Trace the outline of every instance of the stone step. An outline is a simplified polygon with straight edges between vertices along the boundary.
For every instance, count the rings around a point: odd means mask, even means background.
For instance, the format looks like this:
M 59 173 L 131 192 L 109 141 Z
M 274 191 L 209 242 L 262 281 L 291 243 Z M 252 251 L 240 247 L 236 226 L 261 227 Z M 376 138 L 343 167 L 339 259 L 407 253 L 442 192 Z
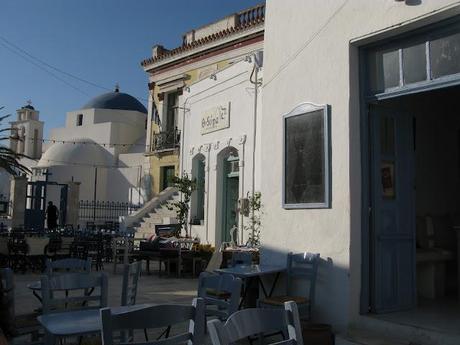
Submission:
M 137 236 L 142 237 L 143 234 L 151 235 L 154 231 L 155 225 L 164 224 L 167 219 L 176 218 L 177 214 L 175 209 L 171 210 L 168 206 L 175 201 L 180 200 L 180 194 L 178 193 L 173 195 L 170 199 L 164 202 L 157 207 L 151 212 L 144 217 L 143 217 L 141 221 L 133 227 L 135 229 Z

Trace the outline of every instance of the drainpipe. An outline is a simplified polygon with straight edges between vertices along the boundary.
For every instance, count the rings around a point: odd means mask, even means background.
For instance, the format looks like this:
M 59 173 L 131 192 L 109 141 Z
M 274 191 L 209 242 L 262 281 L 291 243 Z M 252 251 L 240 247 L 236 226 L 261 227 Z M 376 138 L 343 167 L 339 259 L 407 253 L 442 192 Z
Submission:
M 211 144 L 209 144 L 208 149 L 206 162 L 206 171 L 205 169 L 206 175 L 206 181 L 207 179 L 205 191 L 206 193 L 206 207 L 205 226 L 206 238 L 206 242 L 209 243 L 209 235 L 208 237 L 209 229 L 209 190 L 210 170 L 210 160 Z
M 239 171 L 241 186 L 241 194 L 240 199 L 244 198 L 244 167 L 245 163 L 244 163 L 246 158 L 245 155 L 245 141 L 242 146 L 242 158 L 239 162 L 240 168 L 239 166 Z M 243 213 L 239 211 L 240 223 L 239 232 L 240 230 L 240 244 L 243 245 L 244 241 L 244 217 Z
M 253 127 L 253 132 L 252 167 L 252 179 L 251 194 L 253 200 L 255 191 L 255 170 L 256 166 L 255 162 L 256 160 L 256 146 L 257 124 L 258 98 L 258 92 L 259 88 L 258 75 L 259 66 L 260 62 L 258 62 L 258 57 L 254 53 L 254 69 L 255 83 L 251 79 L 250 82 L 254 84 L 254 88 L 255 92 L 254 97 L 254 104 Z M 254 219 L 254 207 L 251 207 L 251 218 Z M 254 236 L 255 229 L 252 221 L 252 236 Z

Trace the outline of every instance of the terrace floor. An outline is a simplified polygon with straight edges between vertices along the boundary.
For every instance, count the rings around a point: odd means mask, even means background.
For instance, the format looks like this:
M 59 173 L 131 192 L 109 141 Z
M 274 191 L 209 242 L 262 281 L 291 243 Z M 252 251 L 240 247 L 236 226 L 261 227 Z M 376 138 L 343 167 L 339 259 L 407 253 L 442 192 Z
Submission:
M 151 274 L 148 276 L 144 269 L 139 281 L 137 300 L 138 304 L 146 303 L 161 304 L 171 303 L 176 304 L 190 304 L 196 295 L 198 279 L 189 277 L 181 278 L 169 277 L 165 276 L 159 277 L 155 269 L 155 263 L 151 269 Z M 36 273 L 29 273 L 23 274 L 19 273 L 15 275 L 15 282 L 16 286 L 15 293 L 16 314 L 30 313 L 41 306 L 38 300 L 27 287 L 27 285 L 40 279 L 40 274 Z M 107 264 L 104 271 L 107 273 L 109 282 L 108 301 L 108 306 L 119 306 L 121 301 L 122 281 L 122 265 L 119 265 L 117 274 L 113 274 L 113 265 Z M 100 340 L 94 336 L 84 340 L 83 344 L 100 344 Z M 186 330 L 188 325 L 184 324 L 172 328 L 172 334 L 181 332 Z M 71 339 L 66 344 L 78 343 Z M 24 339 L 18 339 L 17 343 L 24 343 Z M 205 344 L 210 344 L 209 338 Z M 159 334 L 163 330 L 159 330 Z M 153 332 L 153 336 L 157 335 Z

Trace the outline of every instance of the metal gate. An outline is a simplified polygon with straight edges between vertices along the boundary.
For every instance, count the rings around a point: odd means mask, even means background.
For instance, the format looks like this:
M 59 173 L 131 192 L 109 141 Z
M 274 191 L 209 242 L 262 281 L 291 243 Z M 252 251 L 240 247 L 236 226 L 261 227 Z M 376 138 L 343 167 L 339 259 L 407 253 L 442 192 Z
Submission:
M 43 181 L 38 181 L 34 182 L 28 182 L 26 192 L 26 203 L 24 225 L 26 229 L 37 230 L 41 230 L 44 228 L 44 224 L 46 212 L 46 188 L 47 182 Z
M 55 182 L 45 181 L 35 181 L 33 182 L 28 182 L 26 193 L 26 203 L 24 223 L 24 228 L 32 230 L 43 230 L 45 227 L 45 223 L 47 203 L 47 190 L 49 186 L 56 186 L 61 187 L 60 193 L 59 208 L 60 211 L 59 216 L 59 225 L 63 227 L 66 223 L 67 200 L 68 192 L 68 185 Z

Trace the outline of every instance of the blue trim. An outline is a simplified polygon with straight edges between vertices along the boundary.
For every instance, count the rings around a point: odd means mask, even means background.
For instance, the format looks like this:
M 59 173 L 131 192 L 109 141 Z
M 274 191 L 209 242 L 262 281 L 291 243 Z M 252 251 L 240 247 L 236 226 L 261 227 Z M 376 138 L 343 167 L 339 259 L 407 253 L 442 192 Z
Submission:
M 363 58 L 362 62 L 366 67 L 366 77 L 370 75 L 368 60 L 369 53 L 374 52 L 388 50 L 398 50 L 399 60 L 399 86 L 385 89 L 380 91 L 372 91 L 369 82 L 369 78 L 364 79 L 365 93 L 366 99 L 370 101 L 397 97 L 403 94 L 407 94 L 425 91 L 447 86 L 459 85 L 460 81 L 460 73 L 454 74 L 433 79 L 431 73 L 431 60 L 430 43 L 434 40 L 456 34 L 460 34 L 460 15 L 450 19 L 418 30 L 414 32 L 410 32 L 382 41 L 363 47 Z M 421 43 L 426 43 L 425 63 L 426 67 L 426 80 L 420 82 L 404 85 L 403 49 Z
M 370 171 L 369 164 L 370 160 L 369 139 L 369 108 L 365 98 L 366 72 L 366 66 L 365 61 L 367 55 L 362 48 L 359 53 L 359 64 L 360 102 L 361 158 L 361 172 L 362 182 L 361 197 L 362 201 L 361 214 L 361 282 L 360 305 L 360 310 L 361 314 L 367 314 L 369 311 L 371 298 L 370 281 L 370 213 Z
M 361 199 L 362 197 L 361 212 L 361 280 L 360 311 L 363 315 L 369 313 L 372 298 L 371 283 L 371 228 L 371 205 L 370 166 L 371 154 L 369 132 L 369 105 L 374 102 L 397 97 L 460 85 L 460 73 L 431 80 L 431 64 L 429 44 L 432 40 L 455 33 L 460 32 L 460 16 L 456 15 L 452 18 L 389 38 L 361 47 L 359 52 L 360 112 L 361 164 L 362 182 Z M 369 95 L 370 86 L 368 76 L 368 52 L 375 49 L 384 49 L 394 47 L 402 48 L 414 42 L 426 42 L 427 80 L 387 90 L 378 94 Z M 401 76 L 403 72 L 400 68 Z
M 460 85 L 460 73 L 454 75 L 441 78 L 434 80 L 425 81 L 408 85 L 403 87 L 386 92 L 377 94 L 372 96 L 364 97 L 369 102 L 374 102 L 380 100 L 388 99 L 406 95 L 429 91 L 449 87 Z

